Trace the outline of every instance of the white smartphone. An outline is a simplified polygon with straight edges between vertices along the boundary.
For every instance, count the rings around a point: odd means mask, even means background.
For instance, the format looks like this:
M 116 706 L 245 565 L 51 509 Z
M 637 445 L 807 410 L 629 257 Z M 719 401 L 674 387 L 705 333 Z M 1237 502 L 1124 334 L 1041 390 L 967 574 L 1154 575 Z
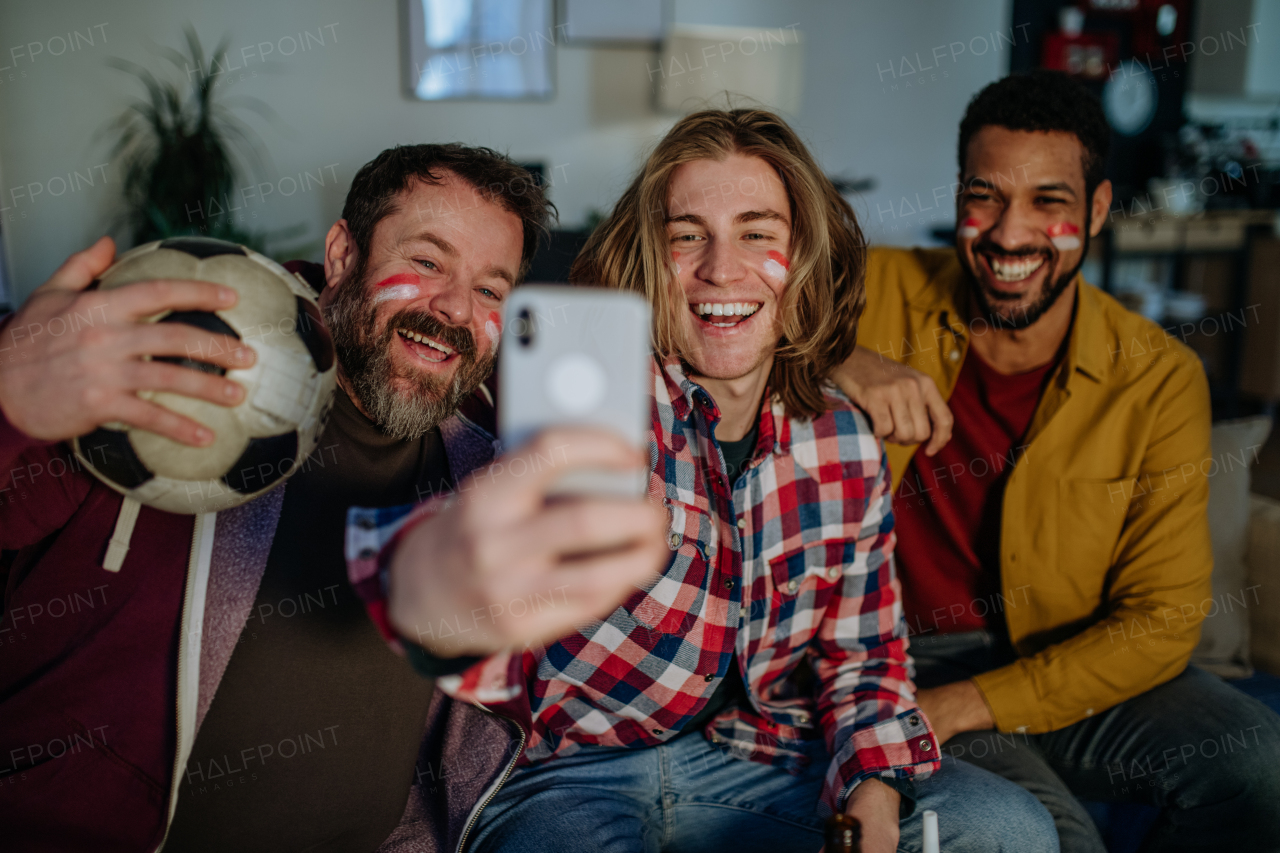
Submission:
M 552 426 L 587 425 L 610 429 L 638 449 L 643 448 L 649 426 L 650 307 L 639 294 L 595 287 L 544 285 L 517 286 L 505 305 L 499 364 L 498 415 L 500 438 L 506 451 L 517 449 L 537 432 Z M 552 488 L 552 494 L 599 494 L 615 496 L 642 496 L 645 491 L 649 472 L 642 470 L 633 475 L 600 470 L 567 472 Z

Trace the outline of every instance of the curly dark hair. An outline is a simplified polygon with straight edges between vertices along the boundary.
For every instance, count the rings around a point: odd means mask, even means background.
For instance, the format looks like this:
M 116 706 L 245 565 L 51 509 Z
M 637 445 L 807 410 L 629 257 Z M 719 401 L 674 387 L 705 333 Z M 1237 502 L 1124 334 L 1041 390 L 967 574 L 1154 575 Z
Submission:
M 958 147 L 959 166 L 963 174 L 969 141 L 981 128 L 994 125 L 1017 131 L 1067 132 L 1075 135 L 1084 149 L 1082 162 L 1088 196 L 1103 180 L 1110 139 L 1110 129 L 1098 98 L 1081 83 L 1060 71 L 1036 70 L 1029 73 L 1009 76 L 988 85 L 973 97 L 960 124 Z
M 533 174 L 504 155 L 485 147 L 470 147 L 457 143 L 397 146 L 385 150 L 361 168 L 354 177 L 342 211 L 357 250 L 356 272 L 361 273 L 367 260 L 374 231 L 378 222 L 395 211 L 395 197 L 416 179 L 433 185 L 443 180 L 443 172 L 451 172 L 475 188 L 484 197 L 519 217 L 523 226 L 522 258 L 517 281 L 522 280 L 527 274 L 541 238 L 547 234 L 549 223 L 555 218 L 556 209 Z

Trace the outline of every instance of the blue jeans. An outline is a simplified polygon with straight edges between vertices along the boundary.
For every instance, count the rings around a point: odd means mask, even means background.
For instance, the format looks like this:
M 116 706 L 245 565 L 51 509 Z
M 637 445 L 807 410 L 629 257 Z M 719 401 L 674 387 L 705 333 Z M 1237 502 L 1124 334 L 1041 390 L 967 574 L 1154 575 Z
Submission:
M 1091 801 L 1140 803 L 1161 807 L 1161 817 L 1142 849 L 1151 853 L 1181 851 L 1280 852 L 1280 717 L 1260 702 L 1197 667 L 1188 667 L 1181 675 L 1127 701 L 1057 731 L 1036 735 L 998 735 L 993 732 L 970 732 L 951 738 L 943 752 L 998 774 L 1034 793 L 1054 817 L 1063 853 L 1105 853 L 1104 841 L 1077 797 Z M 1012 659 L 1012 649 L 985 631 L 913 638 L 911 652 L 916 662 L 918 687 L 933 687 L 1000 666 Z
M 727 851 L 734 853 L 817 853 L 822 844 L 825 819 L 816 810 L 830 758 L 821 739 L 808 744 L 810 763 L 799 775 L 738 757 L 695 733 L 659 746 L 638 749 L 587 747 L 577 754 L 517 770 L 481 814 L 470 850 L 480 853 L 688 853 Z M 922 847 L 922 810 L 938 812 L 941 849 L 947 853 L 994 853 L 998 851 L 1057 852 L 1058 845 L 1051 816 L 1031 795 L 1016 785 L 962 761 L 944 757 L 941 770 L 916 786 L 918 798 L 914 814 L 901 822 L 899 852 L 919 853 Z

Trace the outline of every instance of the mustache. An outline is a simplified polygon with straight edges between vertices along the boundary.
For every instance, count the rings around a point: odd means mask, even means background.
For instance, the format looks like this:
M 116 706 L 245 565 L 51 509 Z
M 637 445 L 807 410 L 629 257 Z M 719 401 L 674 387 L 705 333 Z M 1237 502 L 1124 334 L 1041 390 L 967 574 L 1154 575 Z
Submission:
M 430 313 L 403 309 L 388 319 L 385 334 L 388 338 L 400 328 L 436 339 L 457 352 L 462 358 L 473 358 L 478 350 L 474 337 L 466 327 L 445 323 Z
M 1041 256 L 1053 257 L 1055 251 L 1050 247 L 1023 247 L 1012 251 L 987 240 L 983 240 L 974 244 L 972 249 L 973 253 L 983 253 L 1000 256 L 1015 258 Z

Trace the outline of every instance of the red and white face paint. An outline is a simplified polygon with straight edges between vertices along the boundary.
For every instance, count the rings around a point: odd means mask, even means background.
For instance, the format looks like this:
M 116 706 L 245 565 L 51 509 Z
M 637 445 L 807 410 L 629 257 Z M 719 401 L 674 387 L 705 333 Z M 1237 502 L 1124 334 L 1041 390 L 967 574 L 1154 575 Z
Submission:
M 1048 227 L 1047 232 L 1055 248 L 1061 251 L 1072 251 L 1080 249 L 1082 245 L 1079 227 L 1069 222 L 1059 222 Z
M 781 282 L 785 280 L 789 267 L 789 262 L 785 255 L 775 250 L 770 250 L 767 253 L 763 266 L 764 273 L 777 282 Z
M 981 232 L 980 223 L 978 219 L 974 217 L 967 217 L 961 224 L 957 230 L 957 236 L 962 239 L 973 239 L 979 236 Z
M 389 277 L 378 282 L 374 285 L 375 291 L 373 302 L 377 304 L 388 301 L 400 301 L 414 299 L 421 295 L 418 276 L 408 273 L 401 273 Z
M 484 324 L 484 329 L 490 340 L 490 353 L 496 352 L 500 342 L 502 327 L 500 313 L 491 311 Z
M 678 251 L 672 251 L 672 261 L 675 273 L 677 276 L 683 271 L 678 261 L 681 253 Z

